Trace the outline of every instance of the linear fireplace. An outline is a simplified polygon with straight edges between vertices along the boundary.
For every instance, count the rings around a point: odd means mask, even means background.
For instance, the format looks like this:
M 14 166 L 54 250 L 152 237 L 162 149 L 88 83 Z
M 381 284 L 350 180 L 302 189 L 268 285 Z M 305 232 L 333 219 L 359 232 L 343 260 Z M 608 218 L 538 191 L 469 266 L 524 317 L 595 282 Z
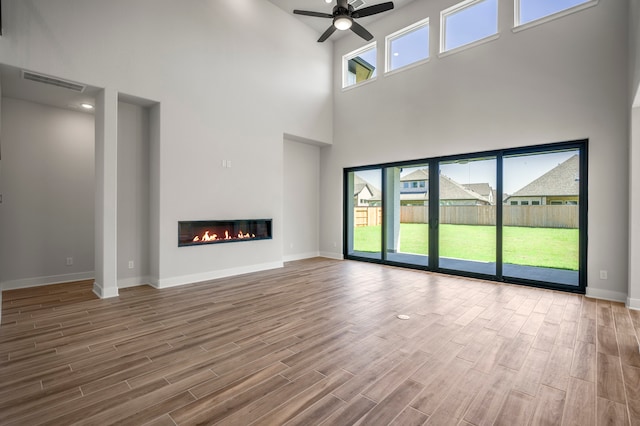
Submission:
M 272 239 L 272 219 L 252 219 L 248 220 L 220 220 L 198 221 L 179 221 L 178 226 L 178 247 L 198 245 L 248 241 L 268 239 Z

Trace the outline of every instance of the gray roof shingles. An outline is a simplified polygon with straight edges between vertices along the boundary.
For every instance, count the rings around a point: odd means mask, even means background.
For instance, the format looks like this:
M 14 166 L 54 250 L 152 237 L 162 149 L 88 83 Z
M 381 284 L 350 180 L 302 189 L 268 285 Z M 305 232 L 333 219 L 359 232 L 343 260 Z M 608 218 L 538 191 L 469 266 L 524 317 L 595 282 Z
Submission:
M 511 197 L 542 196 L 574 196 L 579 195 L 579 156 L 576 154 L 516 192 L 511 195 Z

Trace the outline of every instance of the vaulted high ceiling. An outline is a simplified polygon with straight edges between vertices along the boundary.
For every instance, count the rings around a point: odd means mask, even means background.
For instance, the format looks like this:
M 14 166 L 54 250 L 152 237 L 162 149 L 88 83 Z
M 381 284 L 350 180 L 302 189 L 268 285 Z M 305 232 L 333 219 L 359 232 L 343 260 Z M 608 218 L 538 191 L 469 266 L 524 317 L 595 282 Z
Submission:
M 295 9 L 314 11 L 325 13 L 332 13 L 333 8 L 336 4 L 335 0 L 327 4 L 325 0 L 269 0 L 269 1 L 301 21 L 318 32 L 318 38 L 331 24 L 331 19 L 326 19 L 299 15 L 295 15 L 291 12 Z M 369 17 L 358 19 L 358 23 L 366 27 L 367 23 L 369 23 L 384 17 L 394 11 L 390 11 Z M 389 0 L 364 0 L 364 4 L 360 7 L 365 7 L 370 6 L 388 1 Z M 399 8 L 415 0 L 393 0 L 395 9 Z M 346 32 L 337 32 L 333 34 L 329 40 L 338 38 L 344 34 L 351 33 L 348 31 Z

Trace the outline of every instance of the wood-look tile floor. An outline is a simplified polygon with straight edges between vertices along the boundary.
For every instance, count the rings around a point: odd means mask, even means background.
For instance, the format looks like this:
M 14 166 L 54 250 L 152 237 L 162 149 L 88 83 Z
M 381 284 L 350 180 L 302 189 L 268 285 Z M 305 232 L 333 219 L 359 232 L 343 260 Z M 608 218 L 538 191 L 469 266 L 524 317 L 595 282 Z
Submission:
M 272 425 L 389 425 L 613 425 L 640 424 L 640 361 L 636 332 L 640 326 L 640 314 L 618 304 L 562 293 L 355 262 L 313 259 L 285 264 L 285 268 L 160 291 L 146 286 L 122 290 L 118 299 L 98 300 L 91 292 L 91 283 L 72 283 L 3 293 L 3 323 L 0 329 L 0 425 L 68 424 L 171 425 L 177 424 Z M 410 315 L 408 320 L 397 319 L 398 314 Z

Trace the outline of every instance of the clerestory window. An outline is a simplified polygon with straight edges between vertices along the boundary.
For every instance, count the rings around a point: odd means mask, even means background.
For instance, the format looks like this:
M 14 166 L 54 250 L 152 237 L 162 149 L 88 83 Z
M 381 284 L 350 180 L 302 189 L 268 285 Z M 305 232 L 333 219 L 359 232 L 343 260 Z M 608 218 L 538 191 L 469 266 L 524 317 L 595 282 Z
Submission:
M 426 61 L 429 57 L 429 19 L 427 18 L 394 33 L 386 37 L 386 51 L 385 72 L 391 72 L 408 66 Z
M 492 39 L 498 34 L 498 0 L 466 0 L 441 12 L 441 29 L 440 52 L 443 53 L 465 46 Z

